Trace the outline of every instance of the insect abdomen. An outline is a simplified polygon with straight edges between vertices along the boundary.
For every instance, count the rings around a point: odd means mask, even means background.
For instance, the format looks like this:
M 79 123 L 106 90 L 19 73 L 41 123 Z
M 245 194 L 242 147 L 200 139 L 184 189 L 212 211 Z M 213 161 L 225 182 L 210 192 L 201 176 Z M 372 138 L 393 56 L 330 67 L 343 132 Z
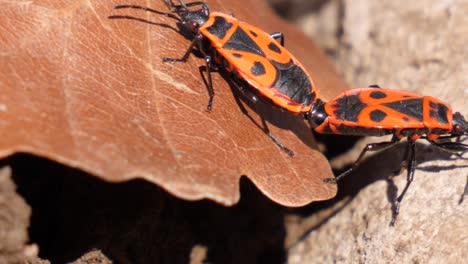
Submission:
M 416 139 L 421 136 L 426 135 L 432 139 L 434 139 L 441 135 L 449 133 L 452 126 L 452 112 L 449 106 L 443 102 L 435 98 L 427 96 L 421 96 L 414 94 L 397 90 L 374 88 L 359 88 L 346 91 L 325 105 L 325 110 L 328 116 L 327 120 L 320 126 L 316 128 L 316 132 L 327 133 L 333 133 L 349 135 L 375 135 L 394 134 L 398 137 L 412 137 Z

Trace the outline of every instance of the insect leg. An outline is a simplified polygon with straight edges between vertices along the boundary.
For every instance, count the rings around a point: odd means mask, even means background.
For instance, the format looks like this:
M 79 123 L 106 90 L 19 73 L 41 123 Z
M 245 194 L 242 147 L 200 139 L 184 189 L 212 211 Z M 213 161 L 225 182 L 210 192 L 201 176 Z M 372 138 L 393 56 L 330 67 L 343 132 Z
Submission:
M 361 152 L 358 158 L 349 169 L 339 175 L 335 178 L 328 178 L 324 179 L 324 182 L 329 183 L 335 183 L 352 172 L 352 171 L 356 169 L 362 160 L 366 152 L 371 151 L 378 151 L 383 150 L 390 147 L 394 145 L 399 142 L 398 138 L 394 137 L 393 137 L 391 141 L 368 144 Z
M 213 103 L 214 95 L 214 91 L 212 82 L 211 71 L 213 63 L 212 58 L 211 56 L 205 55 L 206 68 L 208 79 L 208 85 L 209 99 L 207 107 L 207 109 L 210 113 L 211 112 Z
M 284 146 L 276 137 L 271 134 L 265 120 L 262 117 L 262 123 L 263 127 L 260 126 L 250 115 L 241 102 L 239 98 L 239 96 L 234 97 L 236 101 L 244 115 L 246 115 L 256 126 L 264 131 L 268 136 L 278 147 L 289 155 L 289 156 L 294 157 L 295 155 L 293 151 Z M 231 78 L 230 81 L 238 90 L 245 95 L 249 94 L 253 97 L 250 99 L 246 96 L 249 100 L 253 100 L 254 103 L 258 101 L 258 98 L 252 93 L 243 88 L 241 84 L 236 81 L 235 78 Z
M 402 192 L 398 197 L 395 202 L 395 209 L 394 209 L 392 218 L 391 223 L 392 227 L 395 224 L 397 216 L 398 216 L 401 202 L 409 187 L 413 180 L 416 166 L 416 155 L 415 157 L 416 152 L 415 145 L 416 147 L 415 141 L 411 140 L 408 140 L 407 144 L 409 145 L 409 154 L 407 158 L 407 182 Z
M 428 140 L 431 144 L 447 152 L 460 155 L 460 157 L 464 153 L 468 151 L 468 145 L 460 142 L 442 142 L 438 141 Z
M 456 138 L 456 141 L 459 142 L 460 142 L 461 135 L 444 135 L 446 136 L 441 136 L 439 137 L 435 140 L 434 141 L 438 142 L 442 140 L 451 139 Z M 427 136 L 423 136 L 425 137 L 421 137 L 421 139 L 428 139 Z
M 257 95 L 256 95 L 247 89 L 238 81 L 236 77 L 232 76 L 234 77 L 232 79 L 231 77 L 232 83 L 238 90 L 242 95 L 252 103 L 254 103 L 254 104 L 258 102 L 258 98 Z
M 275 33 L 271 33 L 270 36 L 276 40 L 276 39 L 280 39 L 280 42 L 281 46 L 285 47 L 284 46 L 284 34 L 281 32 L 273 32 Z
M 373 85 L 369 85 L 368 87 L 373 88 L 382 88 L 380 86 L 376 84 L 371 84 Z
M 185 53 L 182 58 L 178 59 L 172 58 L 163 58 L 163 62 L 172 63 L 177 63 L 186 62 L 188 58 L 191 53 L 193 48 L 196 44 L 200 45 L 202 38 L 203 40 L 203 35 L 201 34 L 197 34 L 192 41 L 190 45 Z
M 212 56 L 207 54 L 201 40 L 198 42 L 200 51 L 204 56 L 204 57 L 206 65 L 207 77 L 208 75 L 207 86 L 209 95 L 209 99 L 207 107 L 208 112 L 211 112 L 213 103 L 214 96 L 214 92 L 211 74 L 212 70 L 214 70 L 215 71 L 219 69 L 214 65 L 213 59 L 216 55 L 214 51 L 212 54 L 214 54 Z
M 262 118 L 262 122 L 264 131 L 277 146 L 283 151 L 291 157 L 295 157 L 295 153 L 283 144 L 272 134 L 271 133 L 264 118 Z
M 407 168 L 408 167 L 407 160 L 408 162 L 408 157 L 410 152 L 411 146 L 410 144 L 407 144 L 405 150 L 402 161 L 400 165 L 400 168 L 394 172 L 394 175 L 399 175 L 402 171 L 402 170 Z
M 247 89 L 234 77 L 232 79 L 231 77 L 231 82 L 238 90 L 243 96 L 254 104 L 258 102 L 258 96 L 253 93 Z M 270 139 L 282 150 L 288 154 L 289 156 L 294 157 L 295 155 L 293 151 L 288 148 L 283 144 L 272 134 L 271 133 L 268 127 L 264 118 L 262 118 L 263 131 L 267 134 Z M 245 109 L 239 101 L 238 103 L 242 109 L 243 113 L 247 115 L 253 122 L 255 122 Z M 236 100 L 238 100 L 237 98 L 236 96 Z

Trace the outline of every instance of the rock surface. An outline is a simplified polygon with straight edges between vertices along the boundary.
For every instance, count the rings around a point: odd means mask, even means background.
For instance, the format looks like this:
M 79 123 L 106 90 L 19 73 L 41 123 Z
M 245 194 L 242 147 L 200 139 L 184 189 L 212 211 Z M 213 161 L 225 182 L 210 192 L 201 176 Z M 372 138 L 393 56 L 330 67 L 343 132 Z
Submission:
M 350 189 L 353 182 L 367 182 L 356 196 L 324 224 L 310 233 L 303 241 L 290 248 L 289 263 L 388 263 L 397 261 L 403 263 L 463 263 L 468 256 L 468 206 L 466 201 L 459 203 L 464 194 L 468 173 L 467 154 L 459 160 L 425 144 L 418 144 L 417 153 L 418 165 L 414 180 L 402 204 L 400 214 L 395 227 L 390 227 L 392 205 L 395 195 L 401 192 L 406 182 L 406 171 L 402 170 L 398 177 L 385 181 L 397 169 L 403 146 L 374 155 L 368 158 L 352 176 L 343 183 L 342 189 Z M 394 88 L 434 96 L 452 105 L 453 110 L 468 114 L 467 98 L 468 92 L 468 16 L 468 1 L 392 1 L 347 0 L 329 2 L 321 9 L 342 8 L 342 12 L 326 12 L 335 16 L 327 19 L 339 21 L 334 31 L 304 30 L 308 32 L 328 32 L 333 35 L 339 35 L 336 47 L 328 41 L 322 45 L 332 49 L 336 64 L 353 87 L 378 84 L 382 87 Z M 381 137 L 363 140 L 350 152 L 334 161 L 334 165 L 350 164 L 357 156 L 365 143 L 385 141 Z M 309 17 L 301 17 L 297 22 L 306 22 L 305 27 L 321 16 L 316 14 Z M 314 35 L 317 41 L 330 39 L 330 36 Z
M 11 177 L 11 171 L 10 167 L 4 167 L 0 169 L 0 253 L 0 263 L 10 263 L 19 261 L 21 259 L 37 256 L 37 246 L 33 245 L 25 245 L 28 239 L 27 229 L 29 225 L 31 213 L 31 209 L 26 203 L 16 192 L 16 187 Z

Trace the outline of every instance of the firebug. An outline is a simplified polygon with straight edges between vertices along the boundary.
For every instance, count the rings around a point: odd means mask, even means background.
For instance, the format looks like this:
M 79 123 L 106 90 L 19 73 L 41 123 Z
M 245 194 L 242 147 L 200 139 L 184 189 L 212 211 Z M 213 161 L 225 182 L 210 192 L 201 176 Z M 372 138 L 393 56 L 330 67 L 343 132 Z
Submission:
M 210 12 L 209 7 L 204 2 L 197 2 L 185 3 L 179 0 L 179 5 L 173 4 L 171 0 L 164 0 L 166 4 L 175 15 L 161 12 L 157 13 L 166 15 L 177 20 L 180 25 L 191 32 L 194 36 L 190 45 L 182 57 L 177 59 L 164 57 L 163 61 L 169 63 L 186 63 L 195 46 L 204 57 L 206 68 L 209 97 L 207 109 L 211 111 L 213 104 L 214 94 L 211 72 L 222 69 L 229 73 L 235 87 L 249 100 L 255 103 L 259 98 L 266 99 L 275 105 L 295 114 L 303 114 L 310 111 L 315 102 L 320 98 L 313 80 L 309 75 L 304 67 L 284 46 L 284 35 L 279 32 L 269 34 L 262 30 L 245 22 L 240 21 L 232 16 L 218 12 Z M 291 155 L 291 151 L 286 148 L 265 129 L 267 133 L 277 145 Z M 131 8 L 136 6 L 118 6 L 115 8 Z
M 423 96 L 398 90 L 388 89 L 383 89 L 377 86 L 371 86 L 366 88 L 359 88 L 347 90 L 328 102 L 318 101 L 310 112 L 305 115 L 313 127 L 315 131 L 319 133 L 345 135 L 375 136 L 394 135 L 390 141 L 369 144 L 363 149 L 358 158 L 353 164 L 351 168 L 341 174 L 334 179 L 328 179 L 327 182 L 335 182 L 352 172 L 363 158 L 367 151 L 376 151 L 385 149 L 394 145 L 402 139 L 407 138 L 407 148 L 405 158 L 407 162 L 407 184 L 396 200 L 396 206 L 392 223 L 393 225 L 399 212 L 399 206 L 413 179 L 416 167 L 415 150 L 415 141 L 419 139 L 425 139 L 431 144 L 447 152 L 460 155 L 468 151 L 468 145 L 461 143 L 460 138 L 468 134 L 468 123 L 459 111 L 454 113 L 449 105 L 436 98 L 429 96 Z M 458 138 L 455 142 L 449 140 L 453 138 Z

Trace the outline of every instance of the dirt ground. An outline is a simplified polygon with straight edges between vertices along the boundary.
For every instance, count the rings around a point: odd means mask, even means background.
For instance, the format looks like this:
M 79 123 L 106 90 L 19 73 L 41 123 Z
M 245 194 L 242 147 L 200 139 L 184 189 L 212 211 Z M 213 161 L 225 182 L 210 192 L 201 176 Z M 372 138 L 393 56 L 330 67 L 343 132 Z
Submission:
M 468 181 L 468 163 L 466 157 L 457 159 L 425 144 L 417 144 L 418 167 L 414 182 L 403 203 L 396 227 L 389 226 L 395 196 L 405 184 L 405 171 L 393 178 L 399 168 L 404 144 L 369 157 L 355 173 L 339 184 L 340 192 L 336 198 L 297 209 L 281 207 L 260 194 L 254 185 L 246 179 L 241 181 L 241 200 L 237 205 L 227 208 L 209 201 L 189 202 L 175 198 L 156 186 L 140 180 L 117 184 L 106 183 L 77 170 L 62 166 L 48 160 L 19 153 L 1 162 L 0 181 L 0 263 L 198 263 L 387 263 L 391 262 L 462 263 L 468 256 L 467 209 L 467 202 L 462 202 Z M 448 102 L 460 112 L 467 113 L 468 75 L 468 38 L 468 1 L 386 1 L 354 0 L 286 1 L 272 1 L 283 16 L 299 26 L 325 49 L 352 87 L 374 84 L 430 95 Z M 375 137 L 363 140 L 335 137 L 320 137 L 338 173 L 352 162 L 366 143 L 383 140 Z M 356 143 L 350 151 L 342 153 Z

